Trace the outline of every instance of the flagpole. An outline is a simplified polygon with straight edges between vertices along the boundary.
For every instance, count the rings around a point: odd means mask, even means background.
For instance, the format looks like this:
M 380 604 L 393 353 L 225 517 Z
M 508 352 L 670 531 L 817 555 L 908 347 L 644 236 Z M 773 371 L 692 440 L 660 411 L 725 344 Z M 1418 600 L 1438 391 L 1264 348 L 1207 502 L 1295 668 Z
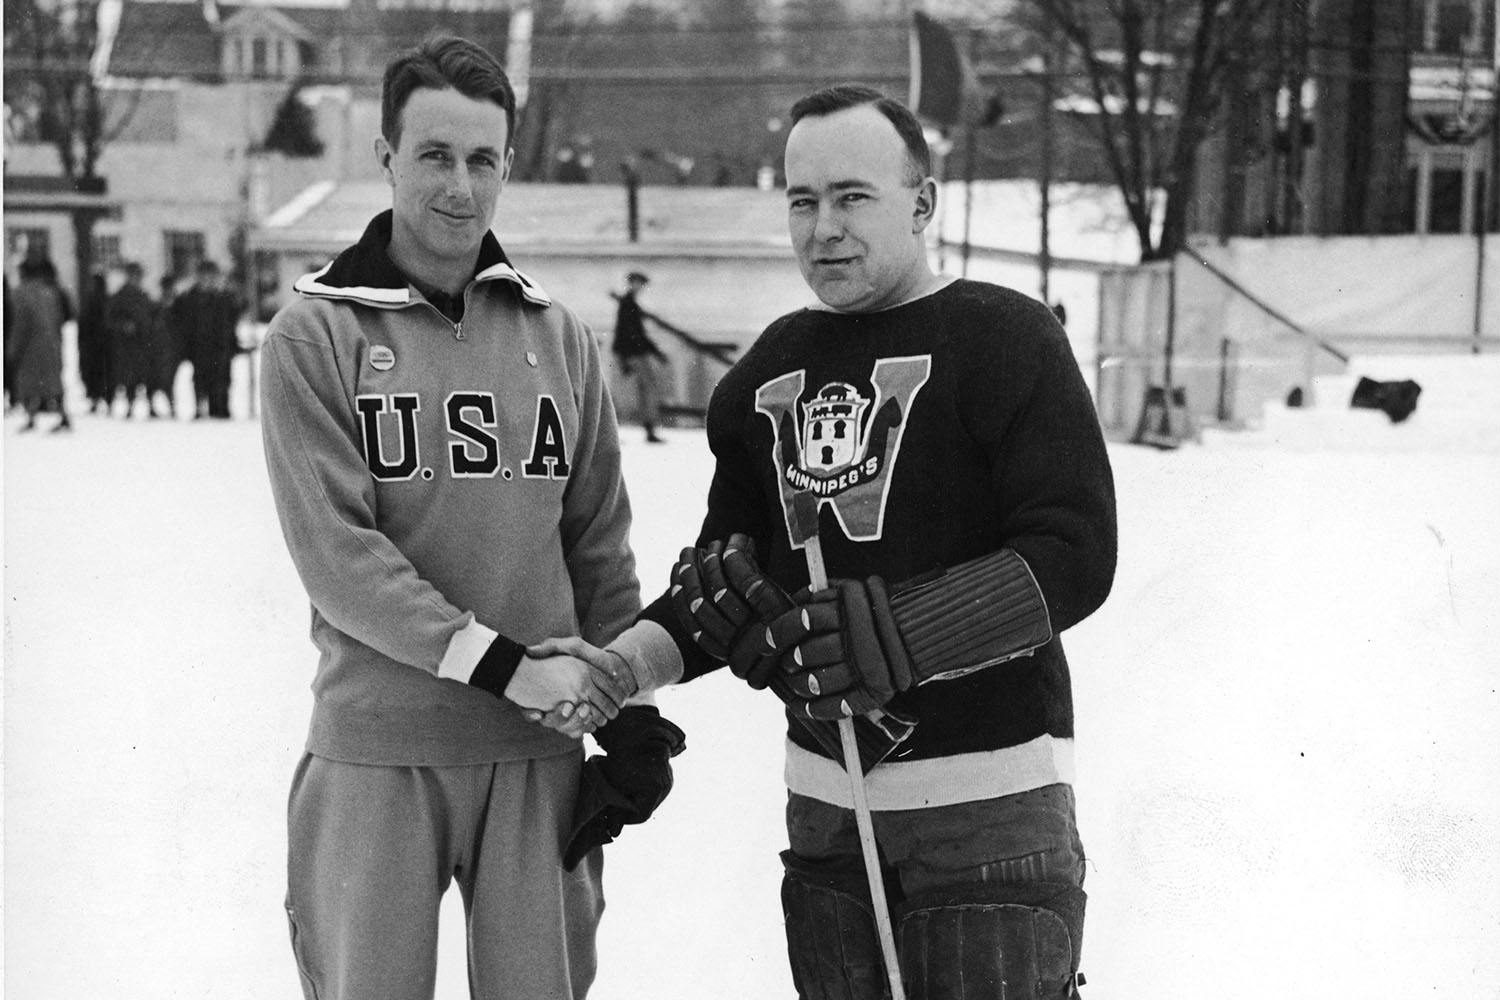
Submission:
M 1050 245 L 1050 227 L 1051 187 L 1054 164 L 1053 131 L 1053 118 L 1054 86 L 1050 32 L 1042 57 L 1043 93 L 1041 149 L 1040 206 L 1040 242 L 1039 257 L 1041 298 L 1044 304 L 1051 305 L 1050 288 L 1051 254 Z
M 966 142 L 965 171 L 965 207 L 963 233 L 961 277 L 967 278 L 971 251 L 971 229 L 973 188 L 977 147 L 977 125 L 972 121 L 963 121 Z M 977 51 L 978 32 L 972 29 L 969 33 L 969 57 L 971 66 Z
M 964 126 L 966 144 L 965 167 L 965 198 L 961 260 L 961 276 L 967 279 L 971 248 L 971 226 L 975 154 L 976 150 L 976 129 L 971 125 Z

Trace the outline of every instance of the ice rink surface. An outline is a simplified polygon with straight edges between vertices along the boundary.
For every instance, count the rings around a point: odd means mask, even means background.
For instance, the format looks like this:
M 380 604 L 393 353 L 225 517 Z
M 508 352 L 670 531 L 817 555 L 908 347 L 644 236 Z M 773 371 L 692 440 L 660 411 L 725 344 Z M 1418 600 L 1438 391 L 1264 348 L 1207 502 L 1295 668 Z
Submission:
M 1271 439 L 1189 445 L 1174 453 L 1112 445 L 1120 508 L 1121 565 L 1110 601 L 1066 636 L 1077 706 L 1077 789 L 1091 895 L 1083 962 L 1089 1000 L 1500 999 L 1500 434 L 1425 448 L 1420 411 L 1406 426 L 1369 425 L 1368 441 L 1286 449 Z M 298 997 L 284 913 L 285 795 L 308 717 L 314 659 L 305 598 L 283 547 L 266 484 L 257 423 L 242 417 L 227 423 L 77 418 L 73 435 L 19 434 L 16 416 L 5 419 L 4 995 L 11 1000 Z M 608 852 L 597 1000 L 790 1000 L 779 906 L 783 727 L 777 702 L 722 673 L 662 694 L 662 709 L 689 734 L 673 794 L 648 826 L 631 828 Z M 670 445 L 650 449 L 627 427 L 624 446 L 643 590 L 656 594 L 678 549 L 695 535 L 711 466 L 701 431 L 669 430 Z M 438 997 L 467 995 L 457 893 L 445 908 Z

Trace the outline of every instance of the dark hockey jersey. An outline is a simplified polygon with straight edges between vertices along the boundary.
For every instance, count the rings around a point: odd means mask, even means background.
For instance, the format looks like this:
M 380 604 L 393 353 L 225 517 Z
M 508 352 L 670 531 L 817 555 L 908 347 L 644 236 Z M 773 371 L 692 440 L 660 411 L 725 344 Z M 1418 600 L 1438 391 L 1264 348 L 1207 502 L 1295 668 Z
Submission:
M 1069 671 L 1059 634 L 1097 609 L 1109 592 L 1117 556 L 1113 479 L 1093 405 L 1063 330 L 1045 306 L 1015 291 L 961 279 L 923 298 L 875 314 L 851 315 L 804 309 L 776 320 L 717 386 L 708 411 L 708 437 L 717 462 L 699 544 L 742 530 L 754 537 L 762 566 L 789 593 L 809 583 L 804 552 L 790 542 L 792 496 L 809 489 L 819 498 L 821 544 L 830 578 L 880 576 L 892 584 L 1004 548 L 1014 549 L 1030 566 L 1047 604 L 1055 638 L 1029 657 L 903 692 L 890 706 L 919 720 L 914 734 L 891 759 L 895 763 L 977 754 L 993 762 L 994 752 L 1065 740 L 1070 758 L 1073 718 Z M 686 680 L 720 666 L 686 640 L 664 596 L 644 614 L 672 632 L 684 656 Z M 823 754 L 800 724 L 791 724 L 788 738 L 803 750 Z

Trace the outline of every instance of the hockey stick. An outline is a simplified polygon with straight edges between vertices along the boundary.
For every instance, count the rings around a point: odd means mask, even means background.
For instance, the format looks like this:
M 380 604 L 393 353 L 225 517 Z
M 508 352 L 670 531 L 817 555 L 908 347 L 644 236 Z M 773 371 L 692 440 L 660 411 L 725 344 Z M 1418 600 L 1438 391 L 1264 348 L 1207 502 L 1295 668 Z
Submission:
M 846 772 L 849 778 L 856 820 L 884 962 L 891 991 L 891 1000 L 905 1000 L 905 996 L 883 880 L 880 868 L 870 808 L 867 800 L 860 755 L 853 719 L 845 715 L 838 723 Z M 828 584 L 818 531 L 818 500 L 811 491 L 801 491 L 794 496 L 793 519 L 794 541 L 803 543 L 812 588 L 814 592 L 826 589 Z

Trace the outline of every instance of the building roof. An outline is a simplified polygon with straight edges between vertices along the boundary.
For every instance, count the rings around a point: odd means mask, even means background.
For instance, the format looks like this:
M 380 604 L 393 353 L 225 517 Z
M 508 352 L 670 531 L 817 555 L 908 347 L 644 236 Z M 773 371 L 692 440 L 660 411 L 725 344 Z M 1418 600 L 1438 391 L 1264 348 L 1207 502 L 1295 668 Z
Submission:
M 564 252 L 606 247 L 656 253 L 700 250 L 710 255 L 763 254 L 790 255 L 783 193 L 746 187 L 642 187 L 639 192 L 639 242 L 629 243 L 626 193 L 623 185 L 514 184 L 508 185 L 500 198 L 494 230 L 504 246 Z M 250 235 L 251 244 L 258 249 L 333 253 L 356 241 L 370 218 L 390 206 L 390 190 L 383 180 L 324 182 L 314 185 L 268 216 Z
M 287 25 L 292 38 L 311 39 L 315 50 L 311 71 L 303 76 L 309 82 L 377 82 L 388 56 L 413 44 L 434 31 L 445 30 L 471 39 L 502 55 L 506 50 L 510 11 L 496 8 L 463 10 L 383 7 L 360 3 L 335 6 L 252 4 L 216 4 L 217 24 L 208 20 L 203 3 L 124 1 L 110 54 L 109 73 L 120 77 L 181 78 L 212 82 L 222 78 L 218 39 L 224 27 L 244 11 L 261 10 L 270 14 L 269 22 Z

